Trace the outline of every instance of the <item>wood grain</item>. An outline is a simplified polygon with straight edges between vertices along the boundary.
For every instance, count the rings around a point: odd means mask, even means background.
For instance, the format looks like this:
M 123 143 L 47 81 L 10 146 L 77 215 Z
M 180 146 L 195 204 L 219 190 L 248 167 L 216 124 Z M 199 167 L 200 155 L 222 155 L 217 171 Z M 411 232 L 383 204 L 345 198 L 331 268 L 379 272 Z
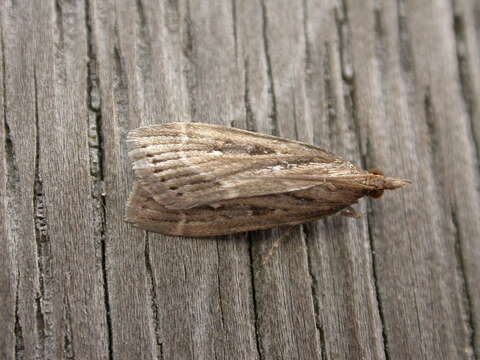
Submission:
M 0 358 L 5 359 L 423 359 L 480 359 L 480 196 L 479 192 L 480 114 L 480 4 L 474 0 L 438 0 L 359 1 L 351 0 L 136 1 L 116 0 L 50 1 L 4 0 L 0 3 L 0 243 Z M 385 174 L 414 179 L 414 184 L 400 191 L 386 193 L 381 200 L 360 202 L 358 210 L 365 215 L 358 220 L 335 217 L 292 229 L 266 265 L 260 259 L 287 228 L 205 239 L 169 237 L 134 229 L 123 221 L 125 205 L 133 180 L 125 142 L 128 131 L 139 126 L 176 121 L 193 121 L 231 126 L 311 143 L 333 151 L 365 169 L 379 167 Z

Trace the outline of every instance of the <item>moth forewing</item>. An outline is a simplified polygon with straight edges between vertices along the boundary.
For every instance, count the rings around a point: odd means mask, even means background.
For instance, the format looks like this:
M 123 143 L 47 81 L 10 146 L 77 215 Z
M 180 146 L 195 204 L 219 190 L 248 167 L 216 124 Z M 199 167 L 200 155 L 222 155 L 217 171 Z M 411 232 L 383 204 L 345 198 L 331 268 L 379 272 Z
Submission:
M 129 155 L 132 161 L 136 180 L 127 205 L 126 220 L 144 229 L 172 235 L 201 236 L 219 235 L 268 228 L 280 225 L 305 223 L 347 208 L 364 195 L 376 195 L 384 189 L 392 189 L 406 185 L 406 180 L 385 177 L 383 174 L 364 171 L 337 155 L 317 147 L 299 142 L 221 126 L 196 123 L 170 123 L 141 128 L 131 131 L 128 138 L 130 145 Z

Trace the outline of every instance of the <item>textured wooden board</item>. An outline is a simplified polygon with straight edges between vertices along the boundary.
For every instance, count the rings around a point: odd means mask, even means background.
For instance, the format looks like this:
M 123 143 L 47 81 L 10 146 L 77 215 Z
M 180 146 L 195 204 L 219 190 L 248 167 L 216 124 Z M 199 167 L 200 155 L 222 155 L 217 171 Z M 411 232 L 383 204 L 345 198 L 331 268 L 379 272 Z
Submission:
M 2 348 L 7 358 L 56 358 L 71 357 L 96 359 L 105 358 L 108 353 L 105 300 L 101 261 L 101 237 L 98 228 L 98 204 L 93 194 L 95 181 L 91 174 L 88 142 L 87 93 L 87 74 L 84 7 L 65 3 L 61 10 L 47 1 L 36 7 L 29 2 L 2 3 L 3 87 L 4 139 L 7 191 L 2 194 L 6 211 L 6 228 L 5 257 L 10 260 L 9 270 L 1 270 L 9 274 L 11 290 L 1 290 L 13 292 L 12 303 L 4 309 L 10 321 L 2 326 L 2 338 L 8 339 L 8 348 Z M 56 15 L 58 22 L 52 22 Z
M 349 3 L 350 23 L 352 27 L 352 52 L 353 66 L 364 70 L 355 73 L 356 115 L 363 134 L 362 154 L 369 164 L 374 163 L 389 172 L 398 167 L 410 175 L 416 184 L 401 194 L 392 194 L 392 202 L 376 202 L 373 206 L 371 233 L 374 245 L 379 293 L 385 328 L 385 341 L 392 356 L 410 358 L 453 358 L 466 357 L 471 350 L 464 306 L 458 299 L 464 297 L 462 285 L 463 275 L 457 273 L 460 260 L 456 257 L 454 236 L 449 215 L 444 211 L 443 202 L 450 196 L 448 191 L 443 192 L 439 184 L 445 181 L 446 171 L 435 167 L 434 158 L 441 158 L 439 133 L 432 133 L 431 126 L 440 126 L 440 117 L 432 119 L 430 103 L 425 94 L 433 91 L 434 85 L 429 83 L 435 75 L 442 75 L 448 68 L 434 70 L 435 63 L 425 64 L 431 53 L 441 64 L 447 54 L 454 57 L 454 49 L 425 49 L 429 46 L 443 46 L 448 43 L 447 37 L 438 38 L 442 29 L 449 29 L 448 36 L 453 37 L 453 28 L 449 28 L 446 10 L 426 2 L 399 2 L 374 9 L 373 5 L 362 7 L 354 2 Z M 444 89 L 452 86 L 443 83 Z M 453 120 L 459 125 L 459 118 Z M 450 70 L 455 64 L 449 63 Z M 458 117 L 462 115 L 460 107 Z M 463 104 L 459 101 L 457 107 Z
M 458 359 L 480 358 L 480 198 L 479 194 L 480 94 L 480 4 L 474 0 L 400 0 L 396 1 L 314 0 L 175 1 L 125 0 L 44 1 L 6 0 L 0 4 L 0 159 L 0 239 L 3 251 L 0 256 L 0 358 L 155 359 Z M 260 260 L 286 228 L 207 239 L 169 237 L 134 229 L 123 221 L 124 207 L 133 180 L 125 142 L 127 131 L 138 126 L 171 121 L 197 121 L 238 127 L 313 143 L 335 152 L 365 168 L 378 167 L 388 174 L 410 178 L 416 183 L 400 191 L 387 193 L 381 200 L 361 201 L 357 209 L 365 215 L 358 220 L 335 217 L 293 229 L 266 266 Z

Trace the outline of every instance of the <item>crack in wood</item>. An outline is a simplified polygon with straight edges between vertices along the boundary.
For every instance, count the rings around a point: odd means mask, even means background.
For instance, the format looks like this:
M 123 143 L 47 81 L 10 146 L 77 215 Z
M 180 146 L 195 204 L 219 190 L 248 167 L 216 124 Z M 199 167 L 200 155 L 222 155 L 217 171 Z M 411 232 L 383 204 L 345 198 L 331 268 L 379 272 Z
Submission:
M 308 9 L 307 0 L 303 0 L 302 4 L 303 16 L 302 18 L 303 22 L 303 33 L 305 45 L 305 65 L 306 83 L 312 83 L 314 79 L 311 79 L 311 76 L 314 66 L 312 59 L 311 41 L 309 37 L 308 30 Z
M 407 25 L 406 12 L 406 7 L 405 0 L 397 0 L 396 3 L 397 7 L 397 11 L 399 44 L 399 54 L 400 64 L 402 69 L 404 73 L 408 74 L 410 73 L 415 74 L 415 65 L 414 61 L 412 45 L 410 41 L 410 37 Z
M 330 60 L 331 53 L 329 47 L 329 45 L 326 41 L 324 44 L 324 50 L 325 52 L 323 64 L 324 74 L 324 96 L 326 103 L 327 120 L 328 134 L 328 138 L 331 144 L 335 141 L 338 135 L 335 130 L 336 126 L 337 116 L 336 112 L 337 106 L 335 92 L 333 86 L 333 82 L 331 74 L 332 70 Z
M 54 8 L 55 10 L 55 19 L 56 31 L 59 37 L 60 50 L 64 48 L 64 41 L 63 16 L 63 12 L 61 2 L 61 0 L 55 0 Z
M 137 19 L 136 23 L 139 29 L 137 37 L 139 42 L 136 42 L 136 49 L 138 53 L 137 62 L 141 79 L 143 84 L 144 90 L 147 88 L 146 83 L 152 81 L 152 62 L 153 58 L 152 51 L 152 42 L 150 32 L 149 33 L 147 18 L 144 6 L 142 0 L 136 0 L 136 7 Z
M 193 33 L 193 29 L 190 5 L 189 1 L 186 1 L 186 12 L 184 20 L 185 30 L 183 33 L 183 52 L 185 60 L 184 67 L 185 82 L 188 93 L 188 99 L 191 119 L 196 121 L 197 108 L 196 89 L 198 85 L 198 79 L 196 75 L 197 71 L 197 67 L 195 58 L 196 52 L 195 45 L 194 47 L 195 39 Z
M 290 93 L 292 108 L 292 115 L 294 126 L 294 131 L 293 138 L 297 140 L 301 140 L 299 139 L 298 120 L 296 114 L 297 111 L 296 106 L 297 106 L 296 103 L 295 93 L 293 88 L 294 87 L 290 88 Z
M 228 241 L 225 239 L 219 240 L 218 238 L 215 242 L 216 246 L 217 260 L 217 270 L 216 275 L 218 300 L 220 312 L 220 317 L 221 329 L 223 334 L 222 338 L 226 336 L 225 323 L 225 318 L 223 304 L 223 298 L 221 288 L 221 280 L 220 276 L 221 272 L 221 261 L 220 256 L 219 241 L 223 240 Z M 217 348 L 221 349 L 223 353 L 221 358 L 223 359 L 227 358 L 225 355 L 225 346 L 214 346 L 214 353 L 216 359 L 217 357 Z
M 272 132 L 271 133 L 276 136 L 279 136 L 279 128 L 277 114 L 277 102 L 275 90 L 275 86 L 273 76 L 272 62 L 270 52 L 270 46 L 268 38 L 268 18 L 265 0 L 261 0 L 262 20 L 262 33 L 263 43 L 267 69 L 268 87 L 268 92 L 271 102 L 271 111 L 268 115 L 271 123 Z
M 315 240 L 315 237 L 310 235 L 311 233 L 310 228 L 316 225 L 312 224 L 303 224 L 305 225 L 300 225 L 302 230 L 303 236 L 307 245 L 306 247 L 307 257 L 307 267 L 308 273 L 310 277 L 310 287 L 313 304 L 315 318 L 314 319 L 317 336 L 319 343 L 321 354 L 321 360 L 327 360 L 326 346 L 326 342 L 324 330 L 320 323 L 320 306 L 319 301 L 318 280 L 313 271 L 311 254 L 310 254 L 308 245 L 309 239 Z
M 358 143 L 358 147 L 360 158 L 361 168 L 367 168 L 367 163 L 369 163 L 369 159 L 367 159 L 367 147 L 366 143 L 368 139 L 361 136 L 362 134 L 359 121 L 357 117 L 357 109 L 355 89 L 355 79 L 353 78 L 350 84 L 346 83 L 344 88 L 345 94 L 344 96 L 345 100 L 345 110 L 348 117 L 352 120 L 353 130 L 356 136 Z
M 48 358 L 46 354 L 45 348 L 46 348 L 45 344 L 46 336 L 45 327 L 46 329 L 45 322 L 45 315 L 42 310 L 42 295 L 38 294 L 35 298 L 36 325 L 37 335 L 39 338 L 39 349 L 36 350 L 39 352 L 41 358 Z
M 340 55 L 342 66 L 342 73 L 347 73 L 343 75 L 345 88 L 347 91 L 345 98 L 345 108 L 348 115 L 352 120 L 355 135 L 359 145 L 361 164 L 363 168 L 367 168 L 370 163 L 368 144 L 369 140 L 368 136 L 364 135 L 368 133 L 368 129 L 363 126 L 358 118 L 356 88 L 355 70 L 351 61 L 350 49 L 351 47 L 351 35 L 348 17 L 348 9 L 346 4 L 346 0 L 342 0 L 343 8 L 344 13 L 342 17 L 341 24 L 346 30 L 340 32 L 339 37 L 341 46 L 340 47 Z M 346 60 L 341 60 L 345 58 Z
M 63 343 L 63 353 L 66 359 L 75 359 L 74 343 L 73 338 L 72 328 L 71 311 L 69 302 L 67 294 L 64 294 L 63 305 L 64 326 Z
M 113 354 L 112 325 L 111 321 L 108 276 L 106 262 L 106 222 L 104 184 L 104 160 L 105 156 L 102 131 L 101 98 L 99 87 L 99 80 L 97 74 L 97 57 L 94 38 L 90 0 L 85 0 L 85 19 L 88 63 L 87 64 L 87 80 L 86 103 L 89 113 L 90 174 L 93 178 L 92 198 L 95 204 L 95 213 L 97 220 L 97 225 L 95 231 L 96 238 L 100 245 L 100 258 L 102 278 L 105 313 L 105 319 L 107 334 L 108 359 L 113 359 Z
M 219 241 L 217 239 L 216 243 L 217 261 L 217 289 L 218 297 L 220 312 L 221 318 L 220 316 L 222 330 L 225 331 L 224 317 L 223 300 L 221 289 L 221 281 L 220 277 L 221 271 L 221 267 L 220 252 L 218 244 Z
M 386 41 L 386 37 L 385 30 L 382 17 L 382 10 L 381 6 L 378 2 L 378 0 L 376 0 L 376 6 L 374 9 L 374 18 L 375 50 L 378 68 L 379 73 L 382 78 L 386 71 L 386 51 L 388 44 Z M 384 94 L 386 99 L 388 96 L 387 89 L 385 85 L 385 81 L 380 81 L 382 88 L 382 94 Z
M 374 293 L 378 308 L 379 315 L 380 321 L 382 328 L 381 330 L 384 354 L 386 360 L 390 360 L 389 345 L 389 339 L 387 334 L 387 330 L 384 311 L 381 294 L 380 293 L 380 287 L 378 277 L 378 269 L 376 257 L 375 243 L 373 231 L 374 227 L 373 223 L 374 221 L 368 212 L 367 213 L 366 217 L 368 241 L 370 248 L 370 252 L 372 267 L 371 272 L 373 277 Z
M 431 97 L 430 88 L 426 87 L 424 95 L 424 104 L 423 102 L 425 119 L 429 135 L 428 139 L 428 145 L 430 149 L 430 156 L 432 164 L 432 169 L 434 174 L 442 174 L 442 160 L 438 157 L 440 153 L 440 147 L 439 132 L 437 124 L 435 109 L 433 105 Z M 443 187 L 443 177 L 439 176 L 435 176 L 433 180 L 439 188 Z
M 64 84 L 66 83 L 67 76 L 67 72 L 65 63 L 64 58 L 65 41 L 64 16 L 64 12 L 61 0 L 55 0 L 54 13 L 54 22 L 55 26 L 53 28 L 54 33 L 55 51 L 55 62 L 56 76 L 57 80 Z
M 244 59 L 244 103 L 246 115 L 246 126 L 247 130 L 253 131 L 257 130 L 256 120 L 252 109 L 252 105 L 250 101 L 250 92 L 249 85 L 250 87 L 249 78 L 249 66 L 248 59 Z
M 340 60 L 342 71 L 342 76 L 344 81 L 348 84 L 353 81 L 354 74 L 354 70 L 352 60 L 351 47 L 351 31 L 348 19 L 347 13 L 347 9 L 346 0 L 340 0 L 340 2 L 335 9 L 335 22 L 337 29 L 337 37 L 339 42 L 340 56 Z
M 462 15 L 456 12 L 456 0 L 451 0 L 452 12 L 454 16 L 453 20 L 459 80 L 461 88 L 461 93 L 467 114 L 469 131 L 475 152 L 476 165 L 477 175 L 480 169 L 480 148 L 479 139 L 476 138 L 476 134 L 473 123 L 475 118 L 475 113 L 477 112 L 475 95 L 471 81 L 471 76 L 466 57 L 463 50 L 466 46 L 466 36 L 465 21 Z M 467 275 L 467 271 L 463 255 L 461 234 L 460 229 L 460 224 L 457 217 L 456 211 L 452 206 L 451 215 L 455 237 L 455 253 L 461 276 L 463 291 L 465 298 L 465 306 L 467 315 L 469 331 L 468 341 L 471 353 L 475 359 L 480 359 L 480 354 L 477 353 L 475 341 L 477 330 L 475 326 L 475 308 L 473 304 L 471 292 Z
M 463 256 L 464 252 L 462 248 L 462 244 L 463 242 L 460 228 L 460 224 L 458 220 L 456 211 L 452 206 L 451 213 L 451 218 L 453 226 L 455 245 L 455 250 L 456 262 L 459 269 L 461 281 L 461 285 L 464 297 L 464 304 L 467 317 L 468 331 L 468 349 L 465 349 L 465 353 L 473 355 L 474 360 L 479 358 L 479 357 L 476 351 L 475 343 L 476 331 L 474 320 L 474 308 L 471 295 L 464 258 Z
M 15 151 L 8 119 L 7 94 L 7 86 L 6 57 L 5 53 L 6 53 L 3 30 L 3 25 L 0 34 L 0 43 L 2 47 L 2 84 L 3 90 L 2 94 L 3 96 L 2 100 L 3 110 L 3 120 L 5 144 L 4 143 L 5 157 L 7 170 L 7 198 L 9 193 L 14 193 L 15 190 L 19 181 L 19 176 L 15 158 Z
M 129 128 L 128 122 L 129 102 L 129 95 L 128 82 L 124 65 L 120 46 L 117 21 L 115 24 L 115 32 L 113 50 L 113 67 L 112 71 L 113 77 L 112 86 L 115 108 L 117 125 L 122 132 L 126 133 Z
M 237 11 L 236 7 L 237 1 L 233 0 L 231 0 L 231 5 L 232 9 L 231 13 L 232 19 L 232 34 L 234 42 L 234 52 L 235 58 L 238 64 L 238 40 L 237 19 Z
M 250 270 L 250 277 L 251 283 L 253 315 L 254 315 L 253 323 L 255 332 L 256 347 L 256 351 L 258 355 L 259 360 L 263 360 L 264 356 L 263 355 L 265 351 L 262 345 L 262 339 L 260 334 L 259 325 L 260 321 L 257 306 L 257 302 L 255 282 L 255 268 L 253 250 L 253 244 L 254 240 L 253 237 L 253 233 L 247 233 L 247 239 L 249 243 Z
M 454 22 L 454 30 L 459 81 L 461 88 L 461 93 L 468 118 L 468 126 L 472 144 L 475 151 L 476 167 L 477 173 L 480 172 L 480 139 L 476 136 L 477 134 L 474 123 L 478 109 L 477 101 L 473 87 L 472 80 L 473 74 L 470 73 L 468 61 L 465 54 L 466 42 L 466 36 L 465 21 L 462 15 L 455 12 L 455 0 L 451 0 L 452 4 L 452 12 L 454 15 L 453 24 Z
M 158 301 L 156 286 L 157 283 L 155 277 L 154 271 L 152 266 L 150 254 L 149 233 L 145 231 L 145 248 L 144 252 L 145 262 L 147 277 L 149 284 L 149 293 L 150 297 L 152 314 L 153 314 L 154 340 L 156 345 L 157 359 L 163 360 L 163 344 L 161 340 Z
M 5 153 L 7 169 L 7 189 L 11 189 L 11 194 L 17 189 L 17 185 L 19 180 L 19 176 L 18 169 L 16 164 L 15 155 L 15 148 L 13 142 L 10 128 L 9 124 L 7 120 L 7 110 L 5 105 L 4 108 L 4 123 L 5 145 Z
M 44 203 L 43 184 L 40 177 L 40 147 L 38 93 L 38 88 L 36 66 L 34 65 L 33 69 L 34 91 L 35 119 L 35 151 L 34 170 L 33 203 L 33 216 L 35 228 L 36 257 L 38 276 L 38 286 L 39 292 L 35 300 L 37 334 L 39 338 L 40 348 L 40 352 L 42 356 L 46 356 L 46 315 L 43 311 L 43 301 L 45 298 L 45 286 L 44 276 L 48 273 L 45 268 L 48 261 L 48 255 L 46 249 L 48 241 L 49 243 L 48 227 Z
M 0 44 L 2 48 L 2 89 L 3 125 L 5 163 L 6 171 L 4 203 L 3 205 L 6 211 L 7 218 L 5 220 L 6 229 L 10 226 L 16 227 L 15 206 L 15 196 L 18 192 L 20 177 L 17 165 L 14 142 L 9 123 L 8 115 L 7 96 L 6 48 L 4 38 L 4 23 L 0 20 Z M 12 274 L 12 282 L 11 286 L 15 288 L 14 319 L 12 333 L 14 336 L 14 344 L 13 355 L 16 360 L 23 360 L 25 356 L 25 339 L 23 333 L 21 314 L 23 314 L 23 309 L 20 309 L 19 300 L 20 296 L 21 280 L 19 264 L 16 264 L 16 277 Z M 10 235 L 14 237 L 10 240 L 16 248 L 16 243 L 15 232 L 10 233 L 7 229 L 6 236 Z M 7 349 L 3 349 L 3 353 L 7 354 Z M 15 5 L 12 0 L 11 7 Z M 12 207 L 13 213 L 9 212 Z
M 351 76 L 347 77 L 344 76 L 345 88 L 348 91 L 345 97 L 345 105 L 348 116 L 352 119 L 354 131 L 357 139 L 360 153 L 360 160 L 363 168 L 368 168 L 371 163 L 370 157 L 373 152 L 370 140 L 368 136 L 362 136 L 361 126 L 360 121 L 357 116 L 356 92 L 356 84 L 355 71 L 351 63 Z M 373 223 L 375 219 L 372 213 L 367 212 L 366 217 L 366 223 L 368 231 L 368 240 L 370 248 L 370 254 L 372 262 L 372 267 L 371 271 L 375 296 L 377 304 L 377 309 L 380 321 L 382 338 L 383 352 L 386 360 L 390 360 L 389 347 L 389 343 L 384 313 L 383 305 L 380 293 L 380 285 L 378 279 L 378 270 L 375 255 L 375 241 L 373 233 Z M 340 44 L 340 52 L 342 67 L 344 66 L 343 53 L 349 54 L 348 47 L 350 47 L 351 35 L 348 31 L 342 31 L 343 26 L 349 29 L 348 18 L 348 10 L 346 0 L 342 0 L 343 8 L 344 13 L 340 23 L 342 27 L 339 32 Z M 377 56 L 383 56 L 382 49 L 376 44 L 384 38 L 384 32 L 381 19 L 381 13 L 380 9 L 375 9 L 374 15 L 374 24 L 376 39 L 375 38 Z M 381 64 L 379 71 L 382 73 L 385 65 Z
M 20 272 L 17 268 L 17 281 L 15 295 L 15 311 L 14 309 L 15 317 L 14 329 L 15 341 L 15 346 L 14 350 L 15 350 L 14 356 L 16 360 L 23 360 L 24 358 L 25 347 L 23 334 L 23 330 L 19 314 L 19 299 L 20 277 Z
M 321 344 L 321 360 L 328 360 L 329 358 L 327 354 L 326 343 L 325 333 L 323 328 L 321 327 L 318 328 L 319 334 L 319 336 Z

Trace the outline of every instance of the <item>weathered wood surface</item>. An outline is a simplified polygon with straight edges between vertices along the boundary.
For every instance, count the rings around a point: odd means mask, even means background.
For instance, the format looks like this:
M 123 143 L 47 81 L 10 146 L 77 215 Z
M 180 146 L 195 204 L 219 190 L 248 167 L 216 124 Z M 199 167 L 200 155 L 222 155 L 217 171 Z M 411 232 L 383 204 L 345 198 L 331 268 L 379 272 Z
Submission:
M 480 2 L 473 0 L 303 0 L 181 1 L 114 0 L 54 1 L 0 0 L 0 133 L 1 183 L 0 232 L 0 359 L 480 359 L 480 184 L 479 175 L 480 111 Z M 283 229 L 207 239 L 173 238 L 138 230 L 123 222 L 124 205 L 133 180 L 124 145 L 127 131 L 137 126 L 170 121 L 196 121 L 223 124 L 302 140 L 328 148 L 366 168 L 379 166 L 385 173 L 412 179 L 415 184 L 374 201 L 361 201 L 357 208 L 365 215 L 358 220 L 335 217 L 296 228 L 265 267 L 259 261 Z

